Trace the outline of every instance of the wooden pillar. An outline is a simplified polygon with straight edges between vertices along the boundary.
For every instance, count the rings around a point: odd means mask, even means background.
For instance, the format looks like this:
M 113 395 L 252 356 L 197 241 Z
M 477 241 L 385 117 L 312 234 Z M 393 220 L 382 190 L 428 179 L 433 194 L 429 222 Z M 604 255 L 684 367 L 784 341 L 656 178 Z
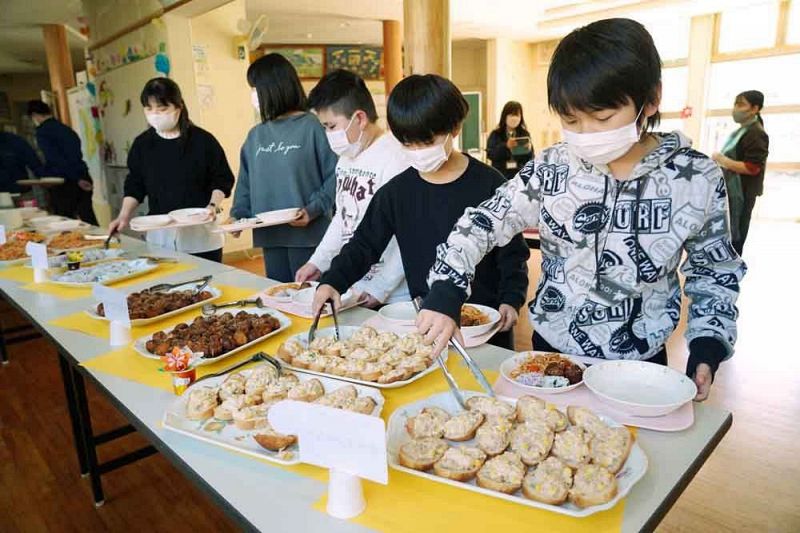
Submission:
M 397 83 L 402 79 L 403 73 L 403 68 L 402 55 L 403 51 L 402 40 L 402 25 L 400 21 L 390 20 L 383 20 L 383 54 L 384 68 L 385 90 L 387 96 Z
M 699 147 L 703 141 L 702 136 L 703 126 L 705 119 L 707 97 L 715 30 L 715 14 L 692 17 L 691 22 L 688 65 L 688 82 L 687 105 L 692 107 L 692 116 L 684 120 L 684 131 L 693 141 L 695 146 Z
M 424 74 L 433 73 L 449 78 L 451 74 L 451 50 L 450 9 L 449 0 L 404 0 L 404 35 L 405 57 L 404 74 Z
M 51 87 L 58 105 L 57 113 L 60 120 L 67 125 L 71 125 L 70 115 L 68 105 L 67 90 L 76 85 L 71 56 L 67 41 L 66 31 L 63 25 L 55 24 L 47 24 L 42 26 L 46 55 Z

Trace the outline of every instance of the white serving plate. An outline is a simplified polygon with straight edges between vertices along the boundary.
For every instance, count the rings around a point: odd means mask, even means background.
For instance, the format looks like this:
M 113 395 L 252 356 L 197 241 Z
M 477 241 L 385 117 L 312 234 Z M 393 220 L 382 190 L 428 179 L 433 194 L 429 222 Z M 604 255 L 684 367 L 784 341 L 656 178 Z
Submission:
M 142 231 L 166 226 L 173 222 L 171 215 L 147 215 L 133 218 L 130 222 L 130 227 L 135 231 Z
M 332 379 L 350 382 L 356 384 L 383 389 L 388 389 L 399 388 L 408 385 L 437 370 L 439 364 L 435 362 L 423 371 L 414 375 L 407 380 L 384 384 L 376 382 L 362 380 L 345 376 L 341 376 L 295 367 L 285 361 L 281 361 L 285 367 L 299 371 L 319 376 L 328 377 Z M 340 339 L 345 340 L 350 338 L 362 326 L 339 326 Z M 332 327 L 317 330 L 315 334 L 315 338 L 328 337 L 334 338 L 335 329 Z M 304 346 L 307 346 L 308 333 L 304 332 L 291 337 L 286 341 L 295 340 Z M 446 350 L 442 356 L 446 363 L 448 355 Z
M 475 480 L 461 482 L 447 479 L 434 474 L 415 470 L 400 465 L 398 457 L 400 447 L 411 438 L 404 427 L 408 418 L 417 415 L 424 407 L 439 407 L 447 411 L 452 415 L 462 410 L 450 392 L 443 392 L 396 409 L 389 419 L 387 426 L 387 446 L 389 467 L 436 482 L 445 484 L 523 505 L 542 509 L 578 518 L 584 517 L 612 508 L 629 493 L 632 488 L 646 473 L 648 466 L 648 460 L 638 441 L 634 441 L 630 454 L 623 467 L 617 474 L 618 492 L 614 498 L 605 504 L 584 508 L 580 508 L 569 502 L 559 505 L 550 505 L 525 498 L 520 491 L 510 495 L 477 486 Z M 603 422 L 613 427 L 622 427 L 618 423 L 602 415 L 598 415 Z M 482 394 L 472 391 L 462 391 L 465 399 Z M 473 445 L 474 440 L 463 442 L 453 442 L 452 446 Z M 499 397 L 503 400 L 515 405 L 516 399 Z
M 501 376 L 514 385 L 534 394 L 557 394 L 573 390 L 583 384 L 583 381 L 563 387 L 542 387 L 527 385 L 517 381 L 509 375 L 521 363 L 534 355 L 542 355 L 548 352 L 541 352 L 529 351 L 520 353 L 505 360 L 501 363 L 500 368 Z M 569 360 L 581 368 L 585 372 L 587 368 L 585 364 L 576 359 L 564 354 L 558 354 L 562 357 Z
M 70 220 L 65 217 L 54 215 L 46 215 L 48 216 L 35 217 L 28 220 L 28 223 L 37 228 L 44 228 L 48 226 L 53 223 L 60 222 L 67 220 Z
M 68 231 L 76 229 L 84 225 L 81 220 L 68 219 L 64 220 L 53 222 L 47 225 L 47 230 L 52 231 Z
M 22 207 L 18 208 L 23 220 L 28 221 L 33 218 L 37 218 L 42 216 L 46 216 L 46 211 L 42 210 L 37 207 Z
M 212 418 L 202 421 L 185 419 L 186 406 L 190 387 L 184 394 L 175 399 L 165 411 L 163 419 L 163 426 L 167 429 L 190 437 L 195 439 L 261 459 L 265 459 L 279 464 L 290 465 L 300 463 L 297 443 L 285 449 L 292 453 L 291 457 L 281 457 L 281 452 L 274 452 L 263 448 L 249 436 L 259 433 L 260 429 L 248 430 L 240 430 L 233 422 L 225 423 Z M 375 400 L 376 406 L 371 416 L 379 416 L 383 408 L 384 399 L 380 391 L 367 387 L 356 386 L 359 396 L 369 396 Z M 342 382 L 322 377 L 318 378 L 328 394 L 344 386 Z M 193 386 L 204 387 L 215 387 L 220 385 L 227 376 L 224 375 L 207 379 Z M 202 428 L 210 422 L 217 422 L 225 425 L 220 431 L 206 431 Z M 301 382 L 309 381 L 313 376 L 300 372 L 296 373 Z M 247 375 L 252 371 L 252 367 L 240 373 Z
M 130 319 L 131 326 L 142 326 L 164 320 L 181 313 L 201 307 L 207 303 L 211 303 L 220 298 L 222 294 L 221 290 L 213 286 L 209 286 L 205 289 L 212 294 L 211 298 L 175 310 L 155 317 L 143 319 Z M 85 311 L 90 317 L 97 320 L 108 321 L 107 317 L 97 314 L 97 305 Z M 178 292 L 191 289 L 191 285 L 180 287 L 164 292 Z
M 51 244 L 54 239 L 60 234 L 58 233 L 52 235 L 47 239 L 48 253 L 54 254 L 56 255 L 63 252 L 76 251 L 84 251 L 89 249 L 102 248 L 104 245 L 104 240 L 99 240 L 87 239 L 84 234 L 84 241 L 92 243 L 81 247 L 63 248 L 52 247 Z
M 417 314 L 412 302 L 399 302 L 383 306 L 378 312 L 381 317 L 388 322 L 400 326 L 414 326 L 416 323 L 416 318 Z
M 256 217 L 261 223 L 266 224 L 275 225 L 284 224 L 292 221 L 296 218 L 300 208 L 289 208 L 287 209 L 275 210 L 256 214 Z
M 300 284 L 292 282 L 294 283 L 281 283 L 270 287 L 264 291 L 264 295 L 268 298 L 274 299 L 275 301 L 284 302 L 289 302 L 293 301 L 294 296 L 299 290 L 291 288 L 293 292 L 289 295 L 281 296 L 271 295 L 267 293 L 271 290 L 277 291 L 284 287 L 292 287 Z M 316 290 L 317 285 L 318 287 L 318 282 L 314 281 L 309 282 L 305 282 L 312 285 L 306 289 L 312 289 Z M 313 298 L 313 292 L 312 294 L 312 300 Z M 299 289 L 302 290 L 307 290 L 305 289 Z
M 278 334 L 291 326 L 291 320 L 284 314 L 279 311 L 268 308 L 240 307 L 234 307 L 232 308 L 220 309 L 217 313 L 221 314 L 228 311 L 234 315 L 240 311 L 244 311 L 252 314 L 261 315 L 271 315 L 279 320 L 280 326 L 278 329 L 266 335 L 253 340 L 231 351 L 214 358 L 202 359 L 196 366 L 203 366 L 221 361 L 263 341 L 268 338 Z M 160 357 L 147 351 L 146 346 L 146 342 L 152 339 L 152 335 L 148 335 L 135 340 L 133 347 L 137 353 L 146 358 L 151 359 L 160 360 Z M 167 334 L 175 328 L 173 327 L 163 330 Z
M 54 279 L 49 279 L 48 282 L 58 285 L 75 288 L 91 288 L 94 284 L 98 283 L 102 285 L 109 285 L 146 274 L 156 269 L 159 265 L 155 263 L 151 263 L 145 260 L 131 260 L 128 262 L 133 262 L 137 261 L 142 262 L 142 266 L 134 272 L 122 275 L 99 282 L 92 281 L 90 282 L 79 282 L 61 281 Z M 103 263 L 97 264 L 86 269 L 80 269 L 76 272 L 83 270 L 90 270 L 103 268 L 113 262 L 109 261 Z M 64 269 L 56 269 L 58 274 L 63 274 L 69 272 Z
M 477 326 L 461 327 L 462 334 L 466 336 L 473 337 L 479 336 L 489 331 L 494 328 L 501 318 L 499 311 L 487 306 L 467 302 L 465 305 L 471 306 L 478 309 L 489 317 L 490 321 L 485 324 Z
M 119 248 L 111 248 L 107 250 L 100 248 L 89 248 L 81 251 L 91 252 L 93 254 L 99 254 L 99 258 L 81 261 L 81 266 L 84 267 L 114 260 L 121 259 L 125 251 Z M 60 254 L 58 255 L 51 255 L 49 258 L 49 268 L 65 268 L 67 259 L 65 254 Z M 26 268 L 32 268 L 32 263 L 29 258 L 25 264 Z
M 177 224 L 204 224 L 212 221 L 212 218 L 207 208 L 186 208 L 172 211 L 168 213 L 168 216 L 172 218 Z
M 619 411 L 635 416 L 644 417 L 654 417 L 666 415 L 693 400 L 697 393 L 697 388 L 693 380 L 684 374 L 666 366 L 644 361 L 626 360 L 612 360 L 590 366 L 584 374 L 584 383 L 598 398 Z

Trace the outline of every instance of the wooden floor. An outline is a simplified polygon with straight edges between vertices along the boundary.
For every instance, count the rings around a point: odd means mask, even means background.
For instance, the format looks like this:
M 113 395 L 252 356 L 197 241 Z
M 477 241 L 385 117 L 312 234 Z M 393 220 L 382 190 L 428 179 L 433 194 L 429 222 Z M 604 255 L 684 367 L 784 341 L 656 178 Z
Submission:
M 800 461 L 797 448 L 800 441 L 800 353 L 791 333 L 799 328 L 795 306 L 800 300 L 800 284 L 795 277 L 800 260 L 800 224 L 762 223 L 754 226 L 745 255 L 750 271 L 742 287 L 740 329 L 737 355 L 721 367 L 709 402 L 734 411 L 734 426 L 659 528 L 658 532 L 800 531 Z M 236 529 L 220 510 L 162 456 L 156 455 L 104 476 L 106 504 L 97 510 L 92 504 L 88 480 L 79 478 L 55 351 L 41 340 L 11 346 L 11 364 L 0 367 L 0 532 L 74 531 L 78 532 L 143 530 L 183 532 L 232 531 Z M 97 433 L 125 424 L 123 418 L 90 387 L 90 400 L 94 426 Z M 101 460 L 111 458 L 146 444 L 137 434 L 101 447 Z M 669 343 L 670 364 L 680 369 L 685 364 L 686 344 L 678 334 Z M 517 349 L 530 349 L 530 327 L 525 316 L 516 331 Z M 251 271 L 263 273 L 261 258 L 236 264 Z M 539 255 L 535 252 L 531 260 L 531 288 L 537 284 Z M 3 312 L 4 327 L 15 326 L 17 319 Z

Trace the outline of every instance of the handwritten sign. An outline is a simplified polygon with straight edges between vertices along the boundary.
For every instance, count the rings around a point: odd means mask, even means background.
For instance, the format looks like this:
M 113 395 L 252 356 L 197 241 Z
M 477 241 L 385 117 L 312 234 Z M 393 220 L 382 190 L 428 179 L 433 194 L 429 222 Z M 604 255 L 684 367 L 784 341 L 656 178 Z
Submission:
M 386 431 L 384 421 L 380 418 L 346 411 L 316 404 L 294 401 L 283 401 L 273 406 L 268 413 L 270 424 L 279 433 L 298 435 L 300 461 L 312 464 L 384 484 L 388 484 L 388 474 L 386 448 Z

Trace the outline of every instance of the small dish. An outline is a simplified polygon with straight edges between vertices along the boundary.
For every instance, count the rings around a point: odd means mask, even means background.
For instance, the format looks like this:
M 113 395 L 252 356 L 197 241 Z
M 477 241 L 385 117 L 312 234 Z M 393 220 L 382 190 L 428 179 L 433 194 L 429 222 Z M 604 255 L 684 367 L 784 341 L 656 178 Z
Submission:
M 500 366 L 501 376 L 515 386 L 530 392 L 537 394 L 558 394 L 573 390 L 580 386 L 583 382 L 583 380 L 571 384 L 560 386 L 539 386 L 526 384 L 513 376 L 514 372 L 519 366 L 535 357 L 549 355 L 541 352 L 523 352 L 509 358 L 502 362 Z M 561 359 L 565 359 L 577 366 L 584 372 L 586 371 L 586 365 L 567 355 L 562 354 L 558 354 Z M 554 378 L 559 376 L 546 376 L 550 378 Z
M 412 302 L 399 302 L 387 305 L 381 308 L 378 313 L 382 318 L 388 322 L 399 325 L 408 326 L 413 326 L 416 322 L 416 312 Z
M 298 208 L 290 208 L 286 209 L 276 210 L 256 214 L 256 218 L 263 224 L 277 225 L 287 223 L 295 220 L 300 209 Z

